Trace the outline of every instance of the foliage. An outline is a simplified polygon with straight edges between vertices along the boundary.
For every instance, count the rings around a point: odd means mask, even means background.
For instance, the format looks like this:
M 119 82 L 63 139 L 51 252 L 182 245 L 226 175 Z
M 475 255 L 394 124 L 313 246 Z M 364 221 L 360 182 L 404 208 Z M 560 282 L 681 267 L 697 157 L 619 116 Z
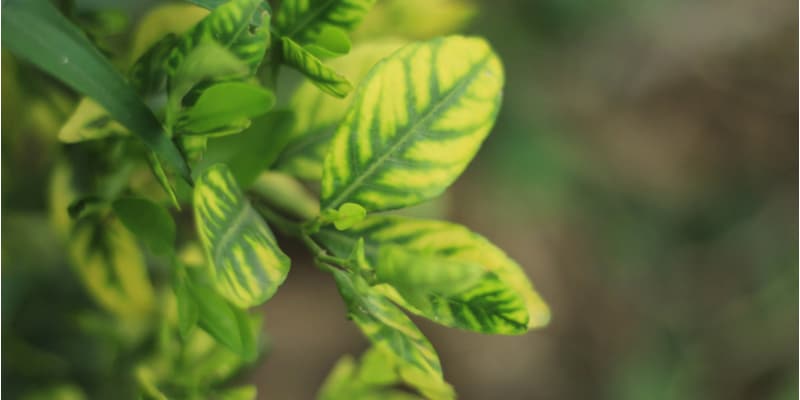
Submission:
M 373 0 L 284 0 L 276 11 L 264 0 L 192 1 L 200 7 L 170 4 L 152 10 L 133 35 L 133 50 L 109 61 L 76 26 L 46 0 L 10 0 L 3 3 L 3 46 L 85 95 L 58 133 L 65 154 L 52 176 L 52 221 L 63 235 L 78 279 L 102 312 L 97 323 L 127 351 L 133 387 L 121 386 L 115 397 L 166 398 L 256 398 L 254 387 L 229 388 L 230 378 L 265 354 L 260 319 L 248 309 L 261 305 L 277 293 L 290 271 L 290 258 L 281 249 L 270 227 L 305 244 L 319 269 L 331 274 L 353 321 L 373 345 L 357 364 L 349 357 L 339 362 L 319 393 L 322 399 L 383 398 L 454 398 L 434 348 L 403 310 L 447 326 L 488 334 L 521 334 L 548 323 L 548 310 L 519 266 L 489 241 L 457 224 L 379 214 L 423 203 L 440 195 L 462 174 L 491 130 L 501 104 L 504 75 L 502 64 L 490 45 L 482 38 L 451 35 L 410 42 L 404 38 L 351 41 L 351 35 L 373 6 Z M 306 78 L 283 110 L 275 93 L 283 65 L 297 70 Z M 401 29 L 408 39 L 444 32 L 462 24 L 465 15 L 444 21 L 441 28 L 419 16 L 426 28 L 416 33 Z M 457 7 L 454 2 L 432 2 L 432 13 Z M 75 393 L 74 385 L 62 385 L 47 389 Z M 193 24 L 168 22 L 186 16 Z M 100 396 L 93 388 L 86 388 L 88 397 Z M 374 18 L 386 18 L 389 5 Z M 320 194 L 312 198 L 303 184 Z M 125 80 L 114 64 L 127 71 Z

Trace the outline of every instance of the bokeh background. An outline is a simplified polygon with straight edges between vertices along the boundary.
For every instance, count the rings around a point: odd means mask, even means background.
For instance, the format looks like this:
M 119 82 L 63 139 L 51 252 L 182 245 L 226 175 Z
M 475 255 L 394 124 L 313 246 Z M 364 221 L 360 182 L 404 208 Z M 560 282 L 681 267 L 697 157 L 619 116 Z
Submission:
M 439 352 L 448 379 L 463 399 L 793 399 L 798 397 L 798 19 L 797 3 L 789 0 L 611 0 L 600 2 L 569 0 L 486 0 L 473 3 L 477 12 L 465 31 L 487 37 L 504 61 L 508 78 L 503 107 L 495 128 L 473 164 L 447 194 L 425 211 L 466 225 L 489 238 L 521 263 L 553 311 L 551 325 L 521 337 L 491 337 L 444 328 L 416 319 Z M 59 149 L 53 137 L 70 108 L 70 98 L 56 99 L 46 88 L 55 83 L 10 62 L 3 53 L 2 192 L 3 329 L 7 331 L 33 302 L 47 303 L 58 320 L 59 302 L 27 296 L 32 285 L 45 285 L 53 297 L 80 295 L 47 220 L 46 182 Z M 295 243 L 280 240 L 296 260 L 287 283 L 263 309 L 273 350 L 265 362 L 244 379 L 258 384 L 262 399 L 311 399 L 339 355 L 360 353 L 367 344 L 348 319 L 330 277 L 312 267 Z M 58 363 L 3 335 L 3 368 L 59 368 Z M 25 81 L 26 102 L 20 104 L 8 88 Z M 64 115 L 41 110 L 63 102 Z M 115 1 L 78 2 L 102 7 Z

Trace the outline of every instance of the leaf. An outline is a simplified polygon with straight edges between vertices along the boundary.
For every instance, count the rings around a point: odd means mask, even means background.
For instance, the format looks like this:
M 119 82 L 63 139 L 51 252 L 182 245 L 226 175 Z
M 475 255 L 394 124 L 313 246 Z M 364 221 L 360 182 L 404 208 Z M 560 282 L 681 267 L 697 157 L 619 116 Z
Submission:
M 430 343 L 407 316 L 393 304 L 371 288 L 358 276 L 336 271 L 334 276 L 341 295 L 347 305 L 350 317 L 373 344 L 379 348 L 392 353 L 410 367 L 420 371 L 421 373 L 441 376 L 441 368 L 438 357 L 433 347 Z
M 100 139 L 111 136 L 121 136 L 129 134 L 127 129 L 112 118 L 105 109 L 89 98 L 86 97 L 81 99 L 76 108 L 64 125 L 61 128 L 58 133 L 59 140 L 65 143 L 75 143 L 88 140 Z
M 478 285 L 457 294 L 435 296 L 421 299 L 406 299 L 392 287 L 381 285 L 375 288 L 413 312 L 432 319 L 442 325 L 486 333 L 517 334 L 548 324 L 550 314 L 546 305 L 535 291 L 522 269 L 501 250 L 482 237 L 459 225 L 446 222 L 416 219 L 397 216 L 381 216 L 373 215 L 346 231 L 340 232 L 331 228 L 323 228 L 315 237 L 337 256 L 346 257 L 360 237 L 365 240 L 365 253 L 368 263 L 378 269 L 385 268 L 376 266 L 380 263 L 381 248 L 388 246 L 402 247 L 412 258 L 420 256 L 441 258 L 448 261 L 481 265 L 488 274 L 483 276 Z M 524 307 L 517 309 L 509 289 L 522 297 Z
M 166 174 L 166 172 L 158 159 L 153 152 L 148 152 L 147 157 L 148 163 L 159 184 L 167 194 L 176 209 L 180 210 L 180 203 L 176 193 Z
M 287 37 L 281 37 L 282 59 L 284 63 L 304 74 L 317 87 L 327 93 L 339 97 L 344 97 L 352 90 L 352 86 L 346 78 L 338 73 L 328 66 L 322 63 L 318 58 L 295 42 Z
M 97 213 L 76 222 L 69 239 L 68 246 L 70 259 L 86 289 L 100 306 L 123 318 L 133 317 L 142 318 L 153 309 L 155 296 L 152 286 L 148 277 L 146 264 L 134 237 L 117 219 L 101 218 Z
M 139 58 L 149 49 L 168 36 L 176 38 L 190 29 L 209 14 L 208 10 L 193 5 L 181 3 L 167 3 L 155 6 L 142 17 L 135 30 L 132 41 L 131 59 L 135 60 Z
M 314 84 L 309 81 L 304 81 L 292 97 L 290 104 L 298 119 L 292 128 L 290 140 L 276 163 L 276 169 L 306 180 L 320 180 L 322 176 L 322 164 L 331 137 L 344 116 L 352 99 L 352 94 L 342 99 L 330 96 L 318 90 Z M 404 45 L 403 41 L 388 39 L 365 43 L 356 46 L 348 56 L 330 62 L 331 67 L 358 82 L 362 79 L 376 62 Z
M 375 2 L 375 0 L 284 0 L 281 5 L 276 16 L 276 26 L 281 34 L 303 45 L 314 41 L 321 36 L 325 30 L 334 27 L 350 33 L 361 21 Z
M 207 150 L 198 168 L 203 169 L 216 163 L 223 163 L 227 165 L 242 188 L 249 188 L 261 172 L 274 163 L 279 154 L 285 146 L 294 121 L 294 115 L 291 111 L 283 110 L 275 110 L 254 119 L 249 127 L 239 134 L 220 137 L 209 138 Z
M 157 119 L 110 63 L 91 44 L 86 37 L 46 0 L 9 0 L 2 3 L 2 42 L 4 47 L 62 81 L 72 88 L 94 100 L 105 109 L 122 125 L 128 128 L 144 141 L 153 151 L 186 179 L 190 181 L 190 173 L 187 165 Z
M 317 198 L 310 193 L 300 182 L 287 175 L 275 172 L 268 171 L 261 174 L 252 185 L 251 192 L 256 195 L 259 201 L 267 203 L 271 208 L 279 210 L 302 221 L 310 221 L 319 214 L 319 204 Z
M 194 213 L 198 233 L 210 263 L 210 275 L 217 290 L 227 299 L 238 306 L 244 308 L 258 305 L 269 299 L 286 278 L 290 263 L 289 258 L 279 249 L 269 228 L 244 197 L 230 171 L 222 164 L 217 164 L 207 169 L 198 177 L 194 190 Z
M 203 44 L 215 44 L 229 51 L 238 59 L 248 66 L 251 75 L 255 72 L 260 63 L 269 44 L 269 14 L 262 6 L 263 0 L 231 0 L 217 7 L 206 17 L 182 36 L 171 53 L 167 63 L 168 76 L 174 77 L 180 66 L 192 50 Z M 263 23 L 254 29 L 250 29 L 251 21 L 255 18 L 260 19 Z
M 178 317 L 178 323 L 179 333 L 183 339 L 187 339 L 195 326 L 199 320 L 199 309 L 190 291 L 185 273 L 181 273 L 173 282 L 173 288 L 176 298 Z
M 358 364 L 351 356 L 347 355 L 341 358 L 334 367 L 326 379 L 317 397 L 321 400 L 377 399 L 420 399 L 420 397 L 407 392 L 400 391 L 393 388 L 402 385 L 413 388 L 431 399 L 454 399 L 455 395 L 451 387 L 438 376 L 427 374 L 415 374 L 416 369 L 411 369 L 406 366 L 391 353 L 375 347 L 371 347 L 361 357 Z
M 122 198 L 115 201 L 112 206 L 116 214 L 124 225 L 142 241 L 153 252 L 160 255 L 166 255 L 172 253 L 175 240 L 176 230 L 175 224 L 169 212 L 161 206 L 144 198 Z
M 372 39 L 383 36 L 400 37 L 417 40 L 424 40 L 439 36 L 450 34 L 460 31 L 477 13 L 477 8 L 473 1 L 455 0 L 382 0 L 376 4 L 355 32 L 353 32 L 353 37 L 359 39 Z
M 188 279 L 186 287 L 198 310 L 200 326 L 219 342 L 247 361 L 255 360 L 258 352 L 255 335 L 250 325 L 248 316 L 245 310 L 238 309 L 229 303 L 210 286 L 197 279 Z
M 377 259 L 373 267 L 378 281 L 392 285 L 402 292 L 447 295 L 457 294 L 469 289 L 477 284 L 485 274 L 485 270 L 481 265 L 474 262 L 450 259 L 418 251 L 410 251 L 403 246 L 386 245 L 379 247 Z
M 346 202 L 358 203 L 370 211 L 390 210 L 417 204 L 441 194 L 462 172 L 478 150 L 493 124 L 499 107 L 503 83 L 503 71 L 500 62 L 483 39 L 452 36 L 406 46 L 376 65 L 360 85 L 349 112 L 335 134 L 324 164 L 321 196 L 323 209 L 334 209 Z
M 196 102 L 189 108 L 182 112 L 177 121 L 175 131 L 182 134 L 195 135 L 218 135 L 231 132 L 230 126 L 234 126 L 233 133 L 239 132 L 242 125 L 249 126 L 251 118 L 264 114 L 274 105 L 275 97 L 272 92 L 257 85 L 240 82 L 226 82 L 213 85 L 204 90 Z
M 252 385 L 243 386 L 234 388 L 230 388 L 220 392 L 213 399 L 226 400 L 255 400 L 257 397 L 257 390 L 256 386 Z
M 347 33 L 342 29 L 331 26 L 324 26 L 316 37 L 313 42 L 305 45 L 304 48 L 315 56 L 321 59 L 340 56 L 347 54 L 351 48 L 351 42 Z
M 350 203 L 344 203 L 339 209 L 324 216 L 325 220 L 331 221 L 338 230 L 345 230 L 362 220 L 366 215 L 366 210 L 358 204 Z

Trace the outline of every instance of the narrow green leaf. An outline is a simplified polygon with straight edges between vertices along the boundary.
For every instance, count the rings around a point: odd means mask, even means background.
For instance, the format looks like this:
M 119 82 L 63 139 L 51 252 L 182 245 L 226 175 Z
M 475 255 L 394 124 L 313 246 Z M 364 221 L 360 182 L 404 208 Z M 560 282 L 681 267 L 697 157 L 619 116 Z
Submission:
M 276 16 L 276 26 L 281 34 L 290 38 L 304 45 L 314 41 L 319 38 L 326 28 L 333 27 L 349 32 L 355 28 L 373 5 L 376 0 L 286 0 L 281 2 L 281 6 Z
M 204 90 L 196 102 L 189 108 L 183 111 L 178 118 L 175 129 L 176 133 L 192 135 L 217 135 L 228 133 L 233 130 L 233 134 L 241 130 L 240 126 L 245 125 L 249 126 L 251 118 L 264 114 L 274 105 L 275 97 L 272 92 L 255 84 L 240 82 L 225 82 L 210 86 Z M 233 125 L 235 129 L 230 129 Z
M 227 165 L 242 188 L 249 188 L 261 172 L 267 169 L 276 159 L 286 144 L 294 121 L 294 113 L 286 110 L 275 110 L 252 120 L 252 124 L 239 134 L 220 137 L 209 138 L 208 149 L 197 168 L 201 170 L 216 163 L 223 163 Z
M 175 223 L 168 211 L 158 204 L 144 198 L 122 198 L 115 201 L 112 206 L 116 214 L 125 226 L 141 240 L 153 252 L 160 255 L 166 255 L 174 252 L 174 246 L 176 231 Z
M 113 116 L 117 121 L 140 137 L 154 152 L 186 179 L 190 180 L 189 168 L 157 119 L 110 63 L 91 44 L 86 37 L 46 0 L 10 0 L 2 2 L 2 42 L 4 47 L 61 80 L 79 92 L 93 99 Z
M 230 301 L 243 308 L 259 305 L 271 297 L 286 278 L 290 263 L 289 259 L 279 248 L 269 228 L 243 195 L 230 171 L 222 164 L 217 164 L 204 171 L 197 180 L 194 190 L 194 209 L 197 231 L 211 265 L 210 275 L 217 290 Z
M 204 283 L 199 279 L 189 279 L 186 286 L 198 310 L 200 326 L 220 343 L 224 345 L 244 359 L 248 361 L 254 360 L 257 355 L 256 339 L 250 326 L 248 316 L 245 310 L 240 309 L 232 305 L 216 292 L 211 286 Z
M 169 180 L 161 163 L 153 152 L 148 152 L 147 157 L 148 163 L 161 187 L 165 190 L 175 208 L 180 210 L 180 203 L 174 188 Z
M 478 38 L 453 36 L 407 46 L 377 64 L 360 85 L 350 111 L 334 136 L 324 167 L 321 196 L 323 209 L 334 209 L 346 202 L 358 203 L 370 211 L 391 210 L 416 204 L 440 195 L 461 173 L 474 156 L 493 125 L 500 104 L 503 82 L 503 71 L 499 60 L 485 41 Z
M 349 315 L 356 324 L 373 344 L 380 349 L 391 352 L 406 365 L 423 373 L 441 376 L 441 368 L 438 357 L 433 347 L 409 318 L 397 307 L 371 288 L 358 276 L 338 271 L 333 273 L 341 295 L 348 307 Z
M 309 78 L 312 83 L 325 92 L 334 96 L 340 97 L 344 97 L 352 90 L 352 86 L 346 78 L 335 71 L 327 65 L 323 64 L 321 60 L 292 40 L 287 37 L 281 37 L 282 59 L 284 63 L 302 73 Z
M 59 140 L 65 143 L 75 143 L 88 140 L 100 139 L 111 136 L 122 136 L 130 134 L 127 129 L 112 118 L 107 111 L 90 98 L 84 97 L 80 102 L 67 121 L 60 129 L 58 135 Z
M 424 220 L 395 216 L 383 216 L 373 215 L 343 233 L 331 228 L 324 228 L 316 235 L 317 239 L 338 256 L 345 257 L 350 253 L 359 238 L 364 238 L 367 262 L 378 270 L 386 268 L 381 265 L 381 248 L 389 246 L 402 248 L 412 257 L 442 258 L 445 262 L 466 265 L 479 264 L 486 272 L 475 285 L 457 293 L 443 294 L 432 291 L 425 296 L 415 296 L 413 291 L 405 289 L 401 295 L 398 289 L 385 285 L 380 285 L 375 288 L 412 312 L 429 318 L 443 325 L 485 333 L 518 334 L 547 324 L 550 314 L 546 305 L 535 291 L 522 269 L 501 250 L 482 237 L 459 225 L 440 221 Z M 523 302 L 517 300 L 520 295 Z
M 297 121 L 293 126 L 289 142 L 276 163 L 276 169 L 302 179 L 319 181 L 322 176 L 322 165 L 331 137 L 344 116 L 352 99 L 352 93 L 343 99 L 331 96 L 317 89 L 311 81 L 304 81 L 292 97 L 290 105 L 297 115 Z M 404 45 L 404 41 L 385 39 L 360 44 L 352 50 L 348 56 L 330 61 L 331 67 L 359 83 L 376 62 Z

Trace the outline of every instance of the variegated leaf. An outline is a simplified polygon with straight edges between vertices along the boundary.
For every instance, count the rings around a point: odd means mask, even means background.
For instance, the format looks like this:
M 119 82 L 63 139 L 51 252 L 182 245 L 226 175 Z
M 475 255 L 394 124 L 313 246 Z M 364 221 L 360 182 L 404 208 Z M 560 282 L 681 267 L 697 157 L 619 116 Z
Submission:
M 304 45 L 317 40 L 325 28 L 336 28 L 348 32 L 352 31 L 361 21 L 375 2 L 375 0 L 283 0 L 276 16 L 276 25 L 280 33 Z
M 153 309 L 155 297 L 154 291 L 148 277 L 144 256 L 138 246 L 135 238 L 116 218 L 102 218 L 95 214 L 78 220 L 72 230 L 68 244 L 70 259 L 88 292 L 104 309 L 123 317 L 143 317 Z
M 352 90 L 352 86 L 347 79 L 322 62 L 322 61 L 288 37 L 281 37 L 282 57 L 283 62 L 302 73 L 309 78 L 312 83 L 325 92 L 334 96 L 341 97 L 345 97 Z
M 441 366 L 437 355 L 433 347 L 430 343 L 414 324 L 400 309 L 371 288 L 363 279 L 355 275 L 350 275 L 337 270 L 334 275 L 341 295 L 347 304 L 350 317 L 373 344 L 380 349 L 392 353 L 407 366 L 426 374 L 441 376 Z
M 88 97 L 85 97 L 81 99 L 73 113 L 61 128 L 58 133 L 59 140 L 65 143 L 75 143 L 88 140 L 102 139 L 111 136 L 119 136 L 128 135 L 129 131 L 123 126 L 113 119 L 112 117 L 104 108 Z
M 240 307 L 251 307 L 262 303 L 272 296 L 285 279 L 289 269 L 290 262 L 288 258 L 279 248 L 269 228 L 244 197 L 233 176 L 224 164 L 217 164 L 206 169 L 195 183 L 194 194 L 194 207 L 197 230 L 211 266 L 210 275 L 218 291 L 229 300 Z
M 425 257 L 440 258 L 446 262 L 478 264 L 487 272 L 478 283 L 455 293 L 446 293 L 431 291 L 420 297 L 407 287 L 401 294 L 398 289 L 385 285 L 380 285 L 375 288 L 414 313 L 427 317 L 443 325 L 486 333 L 517 334 L 545 325 L 549 320 L 549 309 L 533 288 L 523 270 L 501 250 L 482 237 L 459 225 L 446 222 L 416 219 L 397 216 L 371 216 L 347 231 L 341 232 L 329 227 L 322 230 L 315 237 L 338 256 L 345 257 L 350 253 L 359 237 L 365 241 L 365 256 L 371 266 L 381 262 L 380 255 L 382 246 L 401 246 L 412 258 L 421 254 Z
M 212 42 L 225 48 L 249 66 L 252 75 L 260 63 L 269 44 L 269 15 L 262 6 L 262 0 L 231 0 L 215 9 L 189 31 L 182 35 L 170 54 L 166 63 L 168 75 L 173 77 L 181 64 L 190 52 L 200 44 Z M 261 25 L 253 29 L 250 28 L 252 19 L 260 14 L 263 21 Z
M 302 179 L 319 181 L 322 176 L 322 165 L 331 137 L 346 113 L 352 99 L 352 94 L 342 99 L 322 93 L 311 81 L 305 81 L 293 95 L 290 105 L 296 114 L 296 123 L 292 126 L 289 142 L 276 163 L 276 169 Z M 337 71 L 357 82 L 361 81 L 375 63 L 404 45 L 404 40 L 384 39 L 358 45 L 345 57 L 329 61 L 329 65 Z
M 483 39 L 451 36 L 406 46 L 376 65 L 360 85 L 349 112 L 335 134 L 324 164 L 321 195 L 323 209 L 333 209 L 346 202 L 358 203 L 370 211 L 389 210 L 413 205 L 441 194 L 461 173 L 474 156 L 493 125 L 500 103 L 504 77 L 500 61 Z

